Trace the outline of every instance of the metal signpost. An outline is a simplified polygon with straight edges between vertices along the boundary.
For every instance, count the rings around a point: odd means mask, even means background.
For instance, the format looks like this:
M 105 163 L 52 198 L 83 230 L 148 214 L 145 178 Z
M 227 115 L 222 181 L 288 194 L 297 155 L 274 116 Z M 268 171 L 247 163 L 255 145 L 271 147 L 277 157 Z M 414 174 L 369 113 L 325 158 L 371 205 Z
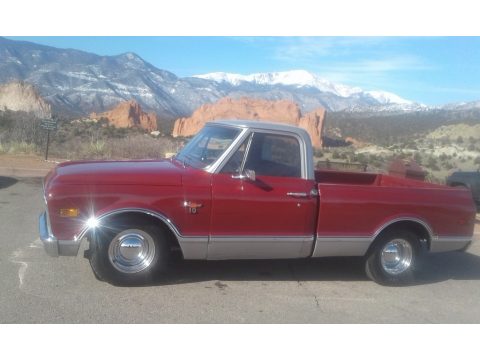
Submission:
M 41 122 L 40 126 L 45 129 L 47 130 L 47 139 L 45 156 L 45 160 L 49 159 L 48 158 L 48 154 L 50 138 L 50 131 L 54 131 L 57 130 L 57 124 L 58 120 L 54 118 L 49 118 L 51 119 L 42 119 Z

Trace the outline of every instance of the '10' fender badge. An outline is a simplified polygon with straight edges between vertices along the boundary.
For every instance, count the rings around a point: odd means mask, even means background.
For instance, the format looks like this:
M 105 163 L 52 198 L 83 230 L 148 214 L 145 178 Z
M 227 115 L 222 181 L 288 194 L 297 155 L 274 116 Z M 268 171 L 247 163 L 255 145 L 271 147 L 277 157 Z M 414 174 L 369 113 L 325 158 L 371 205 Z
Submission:
M 197 213 L 199 208 L 203 207 L 203 204 L 189 201 L 184 201 L 183 206 L 189 210 L 187 211 L 191 214 L 195 214 Z

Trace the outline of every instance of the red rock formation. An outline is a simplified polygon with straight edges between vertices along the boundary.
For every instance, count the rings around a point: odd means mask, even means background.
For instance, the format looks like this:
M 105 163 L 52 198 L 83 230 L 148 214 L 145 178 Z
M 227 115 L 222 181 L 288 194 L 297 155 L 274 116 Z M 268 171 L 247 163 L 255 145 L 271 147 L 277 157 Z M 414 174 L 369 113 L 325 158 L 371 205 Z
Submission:
M 321 148 L 323 144 L 322 136 L 323 138 L 323 129 L 326 112 L 324 108 L 320 108 L 308 113 L 299 119 L 298 126 L 306 130 L 309 134 L 311 138 L 313 147 Z
M 110 124 L 116 127 L 124 127 L 128 128 L 133 127 L 140 127 L 150 132 L 156 130 L 157 130 L 157 117 L 155 113 L 145 113 L 141 108 L 139 104 L 133 100 L 121 102 L 114 109 L 101 113 L 92 113 L 89 118 L 98 120 L 102 118 L 106 118 Z
M 236 99 L 228 98 L 223 98 L 213 104 L 204 104 L 193 113 L 191 117 L 177 119 L 174 125 L 173 136 L 191 136 L 195 134 L 203 127 L 206 122 L 222 119 L 240 119 L 277 122 L 287 124 L 295 125 L 305 129 L 309 133 L 314 147 L 322 147 L 322 143 L 323 125 L 325 117 L 325 110 L 320 108 L 307 114 L 303 118 L 298 104 L 287 100 L 269 101 L 269 100 L 245 98 Z

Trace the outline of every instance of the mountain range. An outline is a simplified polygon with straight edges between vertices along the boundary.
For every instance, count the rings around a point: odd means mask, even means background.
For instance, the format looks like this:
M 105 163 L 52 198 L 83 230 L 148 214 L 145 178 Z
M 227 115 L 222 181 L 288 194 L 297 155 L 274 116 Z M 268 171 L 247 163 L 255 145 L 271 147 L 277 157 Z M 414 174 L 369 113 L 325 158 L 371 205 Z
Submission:
M 171 72 L 157 68 L 134 53 L 126 53 L 115 56 L 103 56 L 73 49 L 61 49 L 28 42 L 16 41 L 0 37 L 0 84 L 19 80 L 35 85 L 41 96 L 51 104 L 54 112 L 71 116 L 85 116 L 93 112 L 101 112 L 109 110 L 122 101 L 135 100 L 147 111 L 153 111 L 163 120 L 172 120 L 190 115 L 203 104 L 215 102 L 223 97 L 238 98 L 246 97 L 270 100 L 289 100 L 298 104 L 302 112 L 308 112 L 321 107 L 328 111 L 365 112 L 408 112 L 430 110 L 426 106 L 385 91 L 370 91 L 331 82 L 316 75 L 303 70 L 243 75 L 217 72 L 181 78 Z M 457 106 L 461 109 L 480 108 L 480 101 L 466 104 L 451 104 L 448 109 L 453 109 Z
M 222 96 L 213 89 L 205 90 L 211 82 L 199 79 L 184 80 L 167 71 L 158 69 L 131 52 L 115 56 L 103 56 L 72 49 L 61 49 L 28 42 L 23 42 L 0 38 L 0 83 L 20 80 L 35 85 L 42 97 L 50 103 L 57 112 L 75 116 L 108 110 L 122 101 L 134 99 L 146 109 L 154 111 L 163 118 L 170 119 L 189 114 L 197 107 L 204 103 L 214 101 Z
M 354 99 L 361 100 L 359 105 L 400 105 L 411 106 L 416 104 L 412 101 L 404 99 L 399 96 L 389 92 L 381 91 L 365 91 L 358 87 L 353 87 L 331 82 L 325 79 L 304 70 L 293 70 L 291 71 L 264 73 L 257 73 L 246 75 L 219 72 L 193 76 L 199 78 L 213 80 L 219 83 L 227 83 L 235 87 L 240 87 L 247 84 L 262 86 L 274 86 L 278 85 L 285 86 L 291 86 L 298 89 L 303 88 L 313 88 L 322 93 L 326 93 L 341 98 L 348 99 L 353 102 Z

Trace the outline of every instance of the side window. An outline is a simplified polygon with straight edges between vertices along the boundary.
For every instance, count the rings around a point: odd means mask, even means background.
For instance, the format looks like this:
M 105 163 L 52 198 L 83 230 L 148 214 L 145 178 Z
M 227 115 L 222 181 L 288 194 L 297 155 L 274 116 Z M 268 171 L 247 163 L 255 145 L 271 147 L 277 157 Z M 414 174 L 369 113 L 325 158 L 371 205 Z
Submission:
M 301 177 L 301 160 L 300 145 L 297 139 L 293 136 L 261 133 L 255 133 L 253 137 L 245 165 L 245 169 L 254 170 L 257 175 L 288 177 Z
M 235 152 L 232 156 L 224 166 L 220 172 L 221 173 L 238 173 L 240 170 L 243 161 L 246 148 L 250 137 L 247 137 L 247 138 L 242 144 Z

